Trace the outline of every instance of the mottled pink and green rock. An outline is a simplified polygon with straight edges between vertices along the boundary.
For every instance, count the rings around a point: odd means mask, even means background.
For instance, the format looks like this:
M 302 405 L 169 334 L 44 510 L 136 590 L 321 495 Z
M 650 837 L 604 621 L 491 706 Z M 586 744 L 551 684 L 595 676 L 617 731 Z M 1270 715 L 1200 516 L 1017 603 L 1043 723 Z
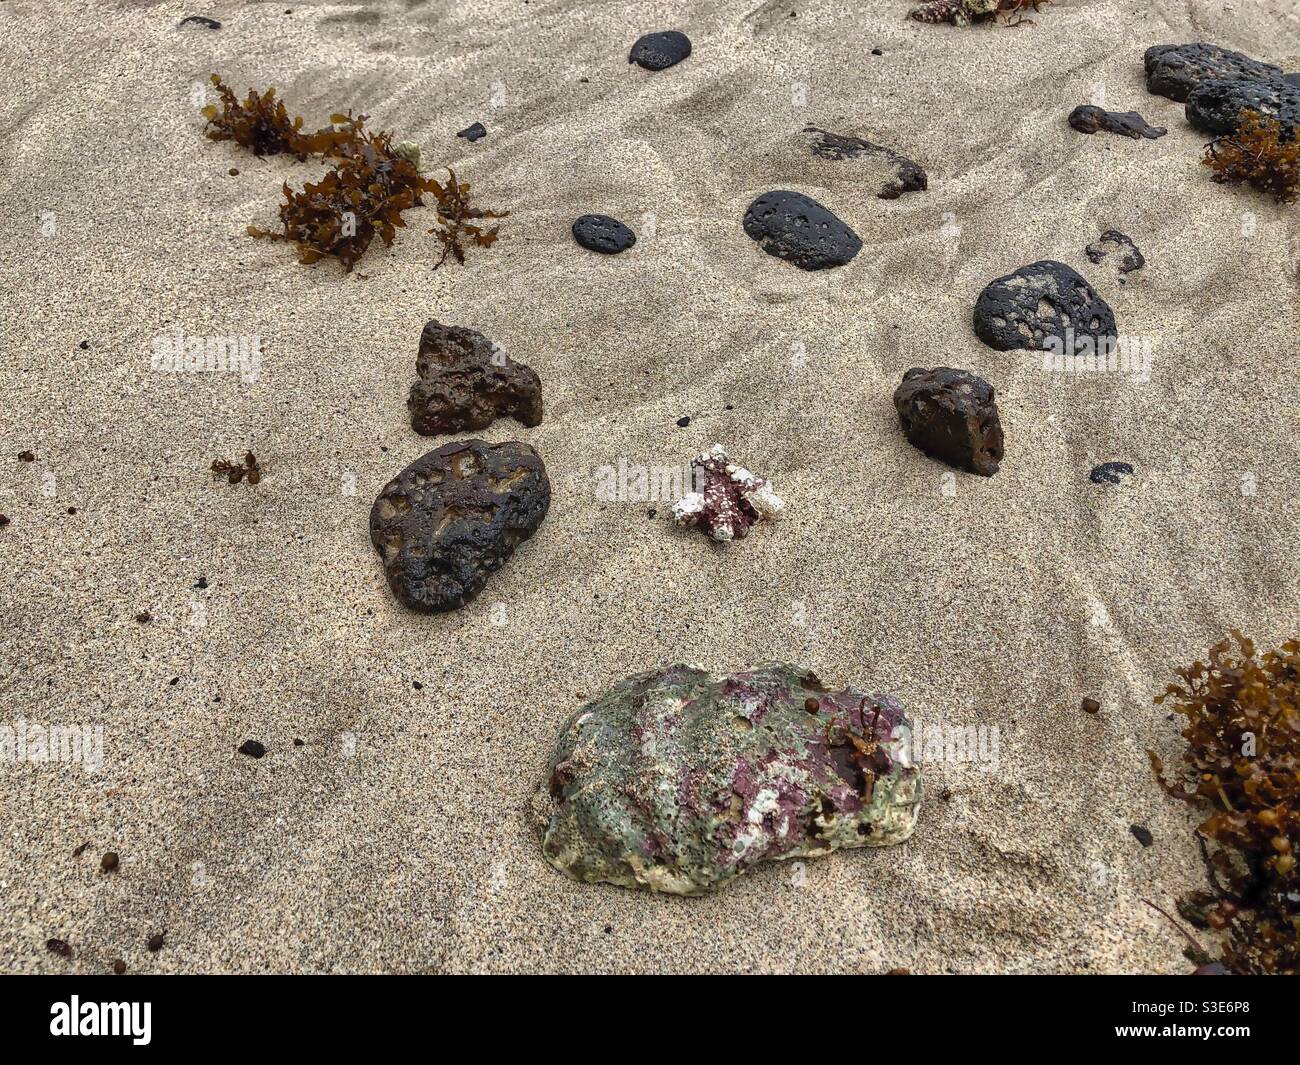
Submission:
M 910 757 L 910 724 L 897 700 L 848 688 L 831 692 L 811 672 L 792 665 L 769 665 L 723 677 L 681 664 L 626 679 L 576 712 L 562 730 L 534 804 L 547 861 L 579 881 L 609 883 L 693 896 L 721 886 L 761 861 L 818 856 L 844 847 L 881 846 L 902 842 L 912 835 L 921 798 L 919 771 Z

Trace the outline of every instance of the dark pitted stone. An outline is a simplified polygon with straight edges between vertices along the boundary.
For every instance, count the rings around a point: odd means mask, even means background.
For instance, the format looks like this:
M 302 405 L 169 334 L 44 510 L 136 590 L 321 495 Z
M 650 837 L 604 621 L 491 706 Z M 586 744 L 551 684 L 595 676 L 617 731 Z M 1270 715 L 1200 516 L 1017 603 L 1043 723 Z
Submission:
M 1300 124 L 1300 88 L 1279 80 L 1272 83 L 1212 80 L 1199 84 L 1187 99 L 1185 107 L 1187 119 L 1197 129 L 1220 135 L 1236 132 L 1242 110 L 1251 110 L 1279 121 L 1292 137 Z
M 1112 461 L 1095 466 L 1090 473 L 1089 477 L 1092 482 L 1098 484 L 1120 484 L 1123 476 L 1128 476 L 1134 473 L 1133 466 L 1125 462 Z
M 632 47 L 629 54 L 629 63 L 635 63 L 647 70 L 658 71 L 671 67 L 689 56 L 692 50 L 691 42 L 686 35 L 678 31 L 674 30 L 647 34 L 639 38 Z
M 631 229 L 616 219 L 606 215 L 596 214 L 586 214 L 576 219 L 572 226 L 572 234 L 577 243 L 583 247 L 602 254 L 616 254 L 626 250 L 636 244 L 636 236 Z
M 743 230 L 769 254 L 787 261 L 805 270 L 817 270 L 846 264 L 854 258 L 862 246 L 861 240 L 853 230 L 828 209 L 804 194 L 783 190 L 774 190 L 760 196 L 749 205 L 743 220 Z
M 413 429 L 424 436 L 487 428 L 497 417 L 512 416 L 529 428 L 541 423 L 543 411 L 541 384 L 537 374 L 527 366 L 509 359 L 500 348 L 476 330 L 448 326 L 431 319 L 422 330 L 416 364 L 418 379 L 412 386 L 407 403 Z
M 221 28 L 223 24 L 219 21 L 205 16 L 187 16 L 178 23 L 178 27 L 184 27 L 188 25 L 194 25 L 203 27 L 212 30 L 217 30 Z
M 903 430 L 909 442 L 927 454 L 948 464 L 984 476 L 991 476 L 997 472 L 1004 452 L 1004 440 L 993 387 L 987 381 L 964 370 L 941 367 L 929 370 L 917 367 L 908 370 L 893 397 Z
M 1138 139 L 1157 139 L 1167 134 L 1167 129 L 1160 127 L 1151 127 L 1138 112 L 1112 112 L 1093 105 L 1081 105 L 1073 110 L 1068 117 L 1069 124 L 1078 132 L 1092 134 L 1103 131 Z
M 894 171 L 878 191 L 878 198 L 895 199 L 908 191 L 925 191 L 928 187 L 928 176 L 920 166 L 910 159 L 891 149 L 860 138 L 837 134 L 809 125 L 803 131 L 809 138 L 809 149 L 820 158 L 837 161 L 857 159 L 864 157 L 878 159 Z
M 1100 240 L 1088 246 L 1086 250 L 1089 259 L 1095 264 L 1099 264 L 1112 255 L 1120 256 L 1117 265 L 1118 273 L 1125 274 L 1141 268 L 1145 265 L 1145 258 L 1135 242 L 1125 234 L 1116 230 L 1108 230 L 1103 233 Z
M 1283 79 L 1285 83 L 1294 87 L 1300 88 L 1300 72 L 1285 74 Z
M 370 539 L 383 560 L 388 583 L 399 600 L 412 609 L 428 613 L 458 609 L 482 590 L 488 579 L 541 524 L 550 506 L 550 484 L 540 455 L 525 443 L 511 442 L 493 445 L 478 439 L 446 444 L 414 461 L 381 491 L 370 514 Z
M 981 293 L 974 310 L 974 330 L 983 341 L 998 350 L 1058 350 L 1069 355 L 1102 350 L 1102 343 L 1115 344 L 1117 337 L 1115 318 L 1110 307 L 1081 275 L 1065 264 L 1049 260 L 1036 262 L 990 282 Z
M 1144 59 L 1148 91 L 1180 102 L 1186 101 L 1193 89 L 1202 82 L 1210 80 L 1245 81 L 1274 81 L 1283 76 L 1280 68 L 1253 59 L 1241 53 L 1201 42 L 1178 45 L 1159 45 L 1147 49 Z
M 574 713 L 562 728 L 531 809 L 547 862 L 581 883 L 607 883 L 690 896 L 717 889 L 763 861 L 823 855 L 842 848 L 887 846 L 903 842 L 913 833 L 922 796 L 921 771 L 912 751 L 911 725 L 896 698 L 851 687 L 831 689 L 807 669 L 775 663 L 718 678 L 685 664 L 627 678 Z
M 458 132 L 456 136 L 471 142 L 475 142 L 487 135 L 487 131 L 481 122 L 475 122 L 465 129 Z

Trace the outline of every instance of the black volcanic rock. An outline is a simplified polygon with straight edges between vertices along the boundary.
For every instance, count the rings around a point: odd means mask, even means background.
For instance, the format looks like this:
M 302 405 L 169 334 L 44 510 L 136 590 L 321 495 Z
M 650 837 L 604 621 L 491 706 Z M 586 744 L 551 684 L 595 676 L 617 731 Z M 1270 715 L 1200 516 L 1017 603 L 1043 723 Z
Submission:
M 1144 59 L 1148 91 L 1180 102 L 1185 101 L 1198 84 L 1209 80 L 1242 81 L 1276 81 L 1283 76 L 1280 68 L 1253 59 L 1246 55 L 1211 44 L 1201 42 L 1178 45 L 1159 45 L 1147 49 Z
M 1277 119 L 1293 137 L 1300 124 L 1300 89 L 1279 79 L 1273 82 L 1212 80 L 1203 82 L 1194 89 L 1187 99 L 1185 107 L 1187 119 L 1197 129 L 1220 135 L 1236 132 L 1242 110 L 1253 110 L 1265 116 Z
M 525 443 L 511 442 L 493 445 L 479 439 L 446 444 L 411 463 L 379 493 L 370 515 L 370 539 L 382 558 L 389 585 L 400 601 L 413 610 L 429 613 L 458 609 L 482 590 L 489 577 L 509 559 L 519 543 L 531 536 L 544 520 L 550 504 L 550 484 L 540 455 Z
M 1088 476 L 1091 482 L 1098 484 L 1121 484 L 1122 477 L 1131 475 L 1135 472 L 1131 464 L 1118 461 L 1112 461 L 1100 464 L 1093 468 Z
M 206 16 L 191 15 L 184 18 L 178 23 L 178 27 L 185 27 L 188 25 L 194 25 L 203 27 L 212 30 L 219 30 L 223 24 L 219 21 Z
M 974 330 L 983 341 L 998 350 L 1046 350 L 1057 348 L 1064 354 L 1101 351 L 1103 342 L 1113 343 L 1117 336 L 1115 319 L 1111 308 L 1082 276 L 1065 264 L 1050 260 L 1036 262 L 989 282 L 978 299 L 974 313 Z
M 860 138 L 837 134 L 809 125 L 802 132 L 808 136 L 808 148 L 820 158 L 836 161 L 852 160 L 866 157 L 880 160 L 892 173 L 876 195 L 883 199 L 895 199 L 906 191 L 925 191 L 928 187 L 928 177 L 924 169 L 910 159 L 891 149 Z
M 1117 266 L 1118 272 L 1123 274 L 1142 268 L 1145 264 L 1145 258 L 1135 242 L 1125 234 L 1116 230 L 1106 230 L 1099 241 L 1087 246 L 1086 253 L 1091 262 L 1098 265 L 1110 256 L 1120 256 Z
M 673 30 L 642 35 L 633 45 L 629 54 L 629 63 L 635 63 L 647 70 L 658 71 L 672 66 L 691 55 L 692 45 L 686 34 Z
M 1081 105 L 1073 110 L 1068 117 L 1069 124 L 1078 132 L 1092 134 L 1103 131 L 1138 139 L 1157 139 L 1167 134 L 1167 129 L 1160 127 L 1151 127 L 1138 112 L 1112 112 L 1093 105 Z
M 743 218 L 743 228 L 767 253 L 790 262 L 804 270 L 817 270 L 846 264 L 854 258 L 863 245 L 855 232 L 832 212 L 810 197 L 794 191 L 774 190 L 760 196 L 750 204 Z
M 606 215 L 596 214 L 586 214 L 575 220 L 572 226 L 572 233 L 576 242 L 583 247 L 602 254 L 617 254 L 633 246 L 636 242 L 636 237 L 631 229 L 616 219 Z
M 893 398 L 904 433 L 912 444 L 929 455 L 953 466 L 984 476 L 991 476 L 997 472 L 1004 452 L 1004 441 L 993 387 L 986 381 L 964 370 L 941 367 L 929 370 L 917 367 L 907 370 Z
M 483 334 L 468 328 L 448 326 L 431 319 L 422 330 L 416 364 L 417 380 L 412 386 L 407 403 L 413 429 L 424 436 L 487 428 L 497 417 L 512 416 L 529 428 L 540 424 L 543 414 L 541 383 L 536 373 L 524 364 L 513 361 Z
M 487 135 L 487 131 L 481 122 L 476 121 L 468 127 L 458 132 L 455 136 L 465 139 L 470 142 L 474 142 L 482 138 Z

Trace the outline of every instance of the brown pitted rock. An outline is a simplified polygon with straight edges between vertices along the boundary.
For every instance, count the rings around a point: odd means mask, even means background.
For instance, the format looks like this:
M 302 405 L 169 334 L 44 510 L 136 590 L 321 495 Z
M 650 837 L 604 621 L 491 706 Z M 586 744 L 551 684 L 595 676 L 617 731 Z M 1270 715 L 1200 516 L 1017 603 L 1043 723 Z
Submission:
M 371 541 L 382 558 L 392 592 L 407 606 L 421 612 L 440 612 L 459 608 L 481 591 L 487 580 L 542 523 L 550 504 L 550 486 L 541 457 L 525 443 L 509 442 L 494 445 L 478 439 L 447 444 L 415 460 L 384 488 L 371 508 L 370 527 Z
M 526 426 L 536 426 L 542 421 L 543 409 L 540 378 L 530 367 L 509 359 L 501 348 L 473 329 L 445 325 L 431 319 L 422 331 L 416 365 L 419 380 L 412 385 L 408 402 L 413 429 L 424 436 L 483 429 L 500 416 L 512 416 Z
M 997 472 L 1003 455 L 1003 435 L 993 387 L 986 381 L 964 370 L 941 367 L 930 370 L 916 367 L 908 370 L 894 395 L 894 403 L 908 441 L 926 453 L 951 465 L 984 476 L 991 476 Z
M 1068 117 L 1069 124 L 1078 132 L 1092 134 L 1103 131 L 1129 137 L 1133 139 L 1157 139 L 1167 134 L 1167 128 L 1150 126 L 1138 112 L 1113 112 L 1094 105 L 1081 105 L 1073 110 Z

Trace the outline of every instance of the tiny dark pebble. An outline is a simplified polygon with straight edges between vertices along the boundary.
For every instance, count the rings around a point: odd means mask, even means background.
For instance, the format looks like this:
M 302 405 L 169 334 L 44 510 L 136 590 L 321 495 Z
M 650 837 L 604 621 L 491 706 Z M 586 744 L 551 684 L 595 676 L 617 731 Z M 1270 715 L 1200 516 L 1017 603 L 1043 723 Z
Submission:
M 200 575 L 194 586 L 197 589 L 202 590 L 208 588 L 208 582 L 205 576 Z
M 412 681 L 414 690 L 423 690 L 423 684 L 418 681 Z
M 179 677 L 174 677 L 168 682 L 170 686 L 176 686 L 179 682 Z
M 300 738 L 294 738 L 293 743 L 294 747 L 301 747 L 305 745 L 305 741 Z
M 3 528 L 10 524 L 10 520 L 5 514 L 0 514 L 0 528 Z
M 872 49 L 872 55 L 877 56 L 881 56 L 884 54 L 883 50 L 877 47 Z
M 78 512 L 76 507 L 68 507 L 66 512 L 70 515 L 74 515 Z
M 105 853 L 101 859 L 101 870 L 106 873 L 116 871 L 119 866 L 119 855 L 115 852 L 110 851 Z
M 157 952 L 164 946 L 165 940 L 165 932 L 160 932 L 150 937 L 147 942 L 147 949 L 151 952 Z
M 74 849 L 72 853 L 72 857 L 78 857 L 90 846 L 90 841 L 86 841 Z
M 613 930 L 613 925 L 605 925 L 603 930 L 605 934 L 612 934 Z
M 82 340 L 78 345 L 81 350 L 88 350 L 90 346 L 89 340 Z
M 1099 702 L 1093 698 L 1090 697 L 1082 699 L 1081 708 L 1084 712 L 1091 714 L 1099 713 L 1101 707 Z
M 135 616 L 136 621 L 141 624 L 148 624 L 153 620 L 151 614 L 147 611 L 142 611 Z
M 674 30 L 643 35 L 634 43 L 629 54 L 629 63 L 635 63 L 646 70 L 655 71 L 666 69 L 690 56 L 692 48 L 691 43 L 685 34 Z
M 1149 829 L 1141 825 L 1135 824 L 1130 826 L 1130 830 L 1135 839 L 1144 847 L 1149 847 L 1154 843 L 1154 838 Z
M 654 519 L 657 514 L 657 508 L 649 508 L 647 511 L 647 515 L 650 519 Z
M 116 959 L 113 964 L 113 972 L 117 975 L 122 975 L 126 973 L 127 969 L 125 961 L 121 959 Z
M 211 30 L 217 30 L 221 28 L 223 24 L 219 21 L 205 16 L 187 16 L 181 20 L 178 26 L 183 27 L 190 24 L 204 27 Z
M 809 697 L 805 699 L 804 707 L 807 712 L 812 713 L 818 712 L 820 705 L 819 700 L 814 697 Z
M 458 132 L 456 136 L 471 142 L 475 142 L 487 135 L 487 131 L 481 122 L 476 121 L 468 127 Z
M 576 242 L 583 247 L 602 254 L 613 255 L 624 251 L 636 244 L 636 236 L 631 229 L 613 217 L 600 214 L 587 214 L 579 217 L 572 223 L 571 232 Z
M 35 458 L 34 453 L 29 450 L 25 450 L 18 453 L 17 458 L 19 462 L 34 462 Z
M 691 420 L 689 416 L 684 416 L 679 418 L 676 423 L 678 427 L 685 427 L 689 426 Z
M 1134 471 L 1130 464 L 1123 462 L 1107 462 L 1094 467 L 1089 474 L 1090 481 L 1099 484 L 1120 484 L 1122 476 L 1132 475 Z
M 953 792 L 948 788 L 944 788 L 940 793 L 940 800 L 946 802 L 950 801 L 953 797 Z
M 240 172 L 237 168 L 231 167 L 228 172 L 229 176 L 238 176 Z
M 72 954 L 72 949 L 67 942 L 56 938 L 47 939 L 46 947 L 48 951 L 64 958 L 71 958 Z
M 258 759 L 264 756 L 266 749 L 263 744 L 255 740 L 250 739 L 245 741 L 238 749 L 240 753 Z

